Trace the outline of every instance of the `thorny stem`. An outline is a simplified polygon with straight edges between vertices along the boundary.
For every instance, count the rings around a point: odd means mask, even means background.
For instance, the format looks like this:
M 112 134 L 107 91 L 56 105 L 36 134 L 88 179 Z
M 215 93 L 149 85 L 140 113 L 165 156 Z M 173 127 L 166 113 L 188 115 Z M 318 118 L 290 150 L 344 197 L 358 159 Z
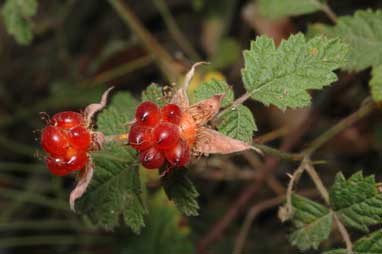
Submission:
M 171 13 L 168 8 L 166 4 L 163 0 L 153 0 L 154 4 L 155 4 L 167 27 L 170 33 L 178 45 L 187 55 L 191 57 L 194 62 L 200 60 L 201 58 L 193 47 L 189 40 L 185 36 L 179 28 Z
M 165 75 L 169 81 L 173 81 L 181 77 L 180 71 L 177 68 L 176 64 L 168 53 L 150 33 L 146 29 L 127 4 L 121 0 L 109 0 L 109 2 L 123 20 L 139 38 L 147 49 L 154 57 L 156 61 L 158 66 Z

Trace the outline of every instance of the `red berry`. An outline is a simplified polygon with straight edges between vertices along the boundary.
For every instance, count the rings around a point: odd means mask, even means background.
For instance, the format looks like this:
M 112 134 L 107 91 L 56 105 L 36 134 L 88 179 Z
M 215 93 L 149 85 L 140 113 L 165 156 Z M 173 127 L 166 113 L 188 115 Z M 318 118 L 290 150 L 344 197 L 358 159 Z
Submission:
M 71 148 L 69 148 L 67 153 L 65 157 L 66 161 L 65 167 L 68 172 L 76 170 L 79 170 L 85 167 L 87 163 L 88 159 L 86 151 L 82 151 Z
M 154 147 L 152 147 L 148 149 L 140 152 L 139 159 L 144 167 L 148 169 L 156 169 L 161 167 L 165 161 L 165 157 L 164 157 L 163 153 Z
M 73 147 L 80 150 L 87 150 L 91 142 L 91 136 L 89 132 L 85 127 L 81 126 L 78 126 L 71 129 L 68 135 L 68 140 Z
M 63 158 L 59 157 L 58 158 L 48 157 L 47 162 L 47 166 L 50 171 L 55 175 L 59 176 L 63 176 L 69 173 L 70 172 L 66 170 L 66 164 Z
M 61 112 L 56 114 L 52 117 L 51 122 L 52 124 L 65 129 L 70 129 L 72 128 L 80 125 L 83 124 L 83 118 L 81 114 L 76 112 L 68 111 L 64 111 L 66 112 Z
M 169 163 L 174 166 L 181 167 L 183 166 L 189 161 L 190 157 L 189 147 L 187 143 L 185 141 L 181 140 L 180 140 L 177 145 L 173 148 L 165 151 L 165 156 Z
M 66 153 L 69 146 L 69 143 L 65 134 L 60 128 L 53 126 L 47 126 L 47 127 L 43 129 L 41 137 L 41 143 L 44 150 L 52 155 L 63 155 Z
M 166 122 L 162 122 L 154 129 L 153 134 L 154 141 L 158 149 L 162 150 L 169 149 L 175 146 L 177 143 L 179 139 L 179 128 L 175 125 L 171 123 Z
M 137 121 L 140 125 L 153 127 L 159 123 L 160 119 L 160 109 L 158 105 L 149 101 L 148 101 L 141 103 L 138 107 L 136 111 L 136 119 Z
M 161 110 L 162 120 L 168 122 L 178 125 L 180 122 L 182 115 L 181 109 L 175 104 L 166 104 Z
M 144 150 L 152 146 L 152 129 L 141 126 L 137 124 L 133 124 L 133 125 L 130 130 L 129 134 L 128 139 L 129 144 L 134 148 L 139 151 Z

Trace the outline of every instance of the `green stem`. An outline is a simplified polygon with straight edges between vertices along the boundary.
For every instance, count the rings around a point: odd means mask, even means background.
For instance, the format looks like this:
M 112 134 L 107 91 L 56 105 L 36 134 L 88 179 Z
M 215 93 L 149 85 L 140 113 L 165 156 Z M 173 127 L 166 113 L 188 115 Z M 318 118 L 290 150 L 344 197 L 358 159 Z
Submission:
M 141 22 L 135 15 L 128 5 L 124 1 L 120 0 L 108 0 L 109 2 L 128 27 L 135 33 L 145 46 L 149 53 L 153 55 L 158 66 L 165 75 L 169 81 L 173 81 L 177 80 L 181 76 L 179 72 L 176 67 L 177 67 L 171 56 L 167 52 L 144 26 Z
M 368 115 L 376 108 L 376 104 L 371 101 L 368 97 L 363 104 L 358 110 L 342 120 L 328 130 L 312 141 L 308 148 L 303 151 L 303 153 L 309 156 L 313 154 L 317 150 L 320 148 L 327 142 L 333 138 L 341 132 L 346 129 L 352 125 L 356 122 Z
M 265 145 L 259 144 L 253 144 L 253 146 L 259 149 L 266 154 L 280 158 L 285 160 L 294 161 L 299 161 L 303 159 L 303 155 L 302 154 L 298 154 L 285 152 L 282 151 Z
M 191 57 L 194 62 L 200 61 L 201 57 L 198 55 L 197 51 L 193 48 L 191 43 L 190 42 L 182 32 L 179 28 L 174 18 L 171 13 L 166 4 L 163 0 L 153 0 L 153 1 L 157 8 L 164 21 L 167 28 L 177 44 L 181 48 L 182 48 L 185 53 L 190 57 Z

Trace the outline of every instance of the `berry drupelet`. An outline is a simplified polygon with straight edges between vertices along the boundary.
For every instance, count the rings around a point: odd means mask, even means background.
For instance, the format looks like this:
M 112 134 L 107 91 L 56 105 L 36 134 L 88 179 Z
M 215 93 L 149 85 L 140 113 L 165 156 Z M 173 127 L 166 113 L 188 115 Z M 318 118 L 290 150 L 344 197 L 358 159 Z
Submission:
M 140 153 L 139 158 L 143 166 L 149 169 L 153 169 L 160 168 L 167 161 L 171 166 L 178 167 L 184 166 L 190 159 L 190 147 L 195 139 L 195 130 L 190 129 L 188 122 L 190 120 L 181 110 L 176 104 L 167 104 L 161 108 L 154 103 L 146 101 L 142 103 L 137 107 L 135 120 L 131 127 L 128 139 L 129 144 Z

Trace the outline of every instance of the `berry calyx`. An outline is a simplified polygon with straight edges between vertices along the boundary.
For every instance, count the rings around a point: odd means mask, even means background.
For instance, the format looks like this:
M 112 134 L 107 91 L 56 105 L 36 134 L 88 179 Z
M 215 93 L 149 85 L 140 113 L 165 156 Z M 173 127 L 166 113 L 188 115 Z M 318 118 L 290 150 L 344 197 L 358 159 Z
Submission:
M 148 169 L 156 169 L 161 167 L 165 161 L 165 157 L 163 153 L 161 151 L 154 147 L 152 147 L 148 149 L 140 152 L 139 159 L 143 166 Z
M 81 114 L 76 112 L 68 111 L 64 111 L 66 112 L 61 112 L 54 115 L 51 119 L 51 123 L 56 126 L 59 127 L 66 129 L 70 129 L 83 124 L 83 118 Z
M 136 112 L 136 122 L 143 126 L 153 127 L 159 123 L 161 117 L 160 110 L 159 106 L 152 102 L 148 101 L 142 103 L 137 107 Z
M 174 147 L 178 143 L 179 137 L 179 127 L 171 123 L 165 122 L 161 122 L 153 131 L 153 139 L 157 148 L 163 150 L 169 149 Z
M 69 143 L 65 134 L 60 128 L 53 126 L 47 126 L 47 127 L 43 129 L 41 137 L 41 144 L 44 150 L 48 153 L 52 155 L 63 155 L 66 153 L 68 146 L 69 148 Z
M 139 151 L 145 150 L 153 145 L 152 138 L 152 129 L 141 126 L 136 123 L 131 127 L 128 139 L 129 144 L 134 148 Z
M 73 147 L 80 150 L 87 150 L 91 142 L 91 136 L 89 132 L 85 127 L 81 126 L 78 126 L 71 129 L 68 135 L 68 140 Z
M 162 120 L 168 122 L 178 125 L 180 122 L 182 115 L 181 109 L 175 104 L 166 104 L 161 110 L 161 114 Z
M 173 148 L 165 151 L 165 156 L 167 160 L 170 164 L 174 166 L 181 167 L 185 165 L 189 161 L 190 157 L 189 147 L 187 143 L 183 140 L 179 140 L 178 144 Z

